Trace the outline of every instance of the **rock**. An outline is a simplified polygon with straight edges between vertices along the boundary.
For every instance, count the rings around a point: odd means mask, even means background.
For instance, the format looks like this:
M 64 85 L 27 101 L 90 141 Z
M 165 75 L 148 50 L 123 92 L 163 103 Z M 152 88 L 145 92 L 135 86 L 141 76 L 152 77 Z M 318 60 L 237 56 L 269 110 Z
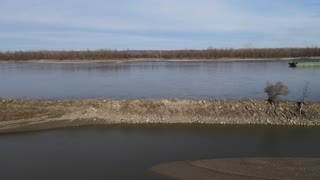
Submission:
M 284 111 L 284 110 L 280 105 L 279 109 L 280 111 Z
M 290 120 L 290 123 L 294 125 L 297 125 L 297 122 L 293 120 Z
M 86 111 L 92 113 L 96 113 L 97 111 L 97 109 L 92 107 L 91 107 Z

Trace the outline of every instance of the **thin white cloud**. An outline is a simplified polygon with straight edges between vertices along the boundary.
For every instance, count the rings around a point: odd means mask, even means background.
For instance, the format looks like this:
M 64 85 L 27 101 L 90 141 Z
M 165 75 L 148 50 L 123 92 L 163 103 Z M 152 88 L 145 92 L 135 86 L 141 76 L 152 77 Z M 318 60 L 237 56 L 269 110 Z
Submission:
M 291 29 L 301 27 L 316 28 L 320 28 L 320 22 L 319 18 L 312 18 L 300 14 L 297 16 L 291 14 L 287 16 L 257 15 L 237 8 L 223 1 L 195 1 L 167 0 L 157 1 L 153 0 L 138 1 L 131 12 L 127 13 L 131 15 L 107 16 L 89 16 L 87 12 L 82 15 L 78 13 L 73 14 L 72 8 L 68 11 L 62 7 L 61 9 L 50 8 L 49 6 L 28 6 L 25 8 L 22 6 L 16 6 L 11 4 L 10 8 L 2 7 L 0 13 L 0 22 L 46 25 L 62 27 L 81 28 L 105 30 L 138 31 L 153 31 L 158 32 L 162 31 L 171 32 L 252 32 L 269 33 L 283 31 L 288 31 Z
M 67 42 L 88 42 L 103 41 L 107 40 L 112 41 L 119 41 L 124 42 L 128 41 L 133 42 L 155 42 L 178 43 L 191 43 L 195 41 L 193 40 L 173 38 L 157 37 L 142 35 L 121 34 L 115 33 L 109 33 L 87 32 L 73 32 L 47 31 L 40 31 L 36 32 L 26 32 L 22 33 L 18 32 L 0 32 L 0 38 L 16 38 L 25 39 L 25 38 L 37 40 L 47 40 Z
M 136 42 L 144 42 L 147 47 L 157 47 L 157 44 L 171 44 L 178 48 L 200 47 L 205 48 L 209 46 L 220 47 L 241 47 L 249 43 L 253 44 L 257 47 L 269 47 L 309 45 L 314 44 L 319 45 L 320 39 L 320 17 L 299 7 L 283 1 L 258 1 L 269 5 L 274 12 L 266 12 L 249 11 L 255 7 L 237 7 L 235 3 L 247 3 L 241 0 L 231 0 L 227 1 L 213 0 L 139 0 L 132 1 L 122 0 L 122 4 L 115 1 L 93 0 L 71 0 L 65 1 L 53 0 L 49 1 L 41 0 L 0 0 L 0 24 L 14 24 L 22 26 L 27 25 L 32 25 L 40 30 L 31 29 L 32 32 L 27 32 L 23 29 L 15 29 L 16 32 L 0 31 L 0 38 L 26 38 L 43 41 L 66 42 L 74 43 L 97 42 L 101 44 L 105 42 L 120 42 L 122 47 L 132 45 Z M 224 35 L 229 34 L 239 34 L 243 33 L 264 35 L 261 37 L 240 37 L 236 40 L 225 37 L 225 41 L 210 38 L 210 34 L 220 34 Z M 183 38 L 172 38 L 156 35 L 162 33 L 184 33 L 197 34 L 206 33 L 208 38 L 198 39 L 192 36 Z M 47 31 L 50 26 L 60 31 Z M 62 30 L 66 28 L 76 31 L 68 32 Z M 94 31 L 105 32 L 99 33 Z

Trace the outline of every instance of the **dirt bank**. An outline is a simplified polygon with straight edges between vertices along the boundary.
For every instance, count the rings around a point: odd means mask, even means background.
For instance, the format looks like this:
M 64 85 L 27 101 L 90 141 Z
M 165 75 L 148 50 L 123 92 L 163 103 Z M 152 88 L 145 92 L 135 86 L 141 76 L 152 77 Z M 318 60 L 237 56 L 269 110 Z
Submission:
M 105 100 L 101 99 L 87 100 L 65 100 L 61 101 L 55 100 L 16 100 L 0 99 L 0 132 L 12 132 L 30 130 L 37 130 L 62 127 L 86 125 L 127 123 L 131 124 L 144 123 L 192 123 L 215 124 L 262 124 L 285 125 L 320 125 L 320 102 L 316 102 L 308 103 L 304 108 L 304 112 L 300 115 L 296 110 L 297 106 L 297 102 L 282 102 L 272 105 L 265 101 L 254 100 L 238 101 L 214 100 L 210 101 L 194 100 Z
M 210 180 L 214 179 L 221 180 L 233 180 L 235 179 L 240 180 L 275 179 L 282 180 L 287 179 L 298 180 L 303 179 L 316 180 L 320 178 L 320 158 L 223 158 L 221 159 L 216 159 L 196 161 L 173 162 L 169 163 L 161 164 L 152 167 L 153 171 L 163 175 L 173 177 L 179 179 L 195 179 Z

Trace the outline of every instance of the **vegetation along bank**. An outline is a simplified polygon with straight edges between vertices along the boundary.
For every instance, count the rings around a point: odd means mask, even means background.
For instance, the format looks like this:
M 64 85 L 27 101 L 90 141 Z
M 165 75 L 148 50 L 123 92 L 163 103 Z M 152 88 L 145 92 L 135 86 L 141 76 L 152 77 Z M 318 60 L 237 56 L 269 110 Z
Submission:
M 140 61 L 145 60 L 217 60 L 234 60 L 238 59 L 243 60 L 248 60 L 252 59 L 256 60 L 285 59 L 285 58 L 292 59 L 305 59 L 320 58 L 320 48 L 314 47 L 309 48 L 253 48 L 231 49 L 218 49 L 210 48 L 203 50 L 194 50 L 190 49 L 182 50 L 120 50 L 120 51 L 113 49 L 90 50 L 76 51 L 50 51 L 46 50 L 38 51 L 0 51 L 0 61 L 24 61 L 51 60 L 55 61 L 72 60 L 136 60 Z

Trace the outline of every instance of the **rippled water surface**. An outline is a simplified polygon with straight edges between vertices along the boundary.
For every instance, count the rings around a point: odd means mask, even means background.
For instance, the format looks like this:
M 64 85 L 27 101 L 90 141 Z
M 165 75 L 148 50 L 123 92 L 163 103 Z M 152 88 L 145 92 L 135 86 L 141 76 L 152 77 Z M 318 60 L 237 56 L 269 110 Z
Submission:
M 152 99 L 167 98 L 196 99 L 247 99 L 251 98 L 260 99 L 267 99 L 264 90 L 267 81 L 274 82 L 281 81 L 289 87 L 290 93 L 287 99 L 292 100 L 297 100 L 301 99 L 303 88 L 307 82 L 309 85 L 309 100 L 320 101 L 320 68 L 288 68 L 288 61 L 270 61 L 266 62 L 141 62 L 119 63 L 79 63 L 73 64 L 59 63 L 0 63 L 0 97 L 9 98 L 59 99 L 70 98 L 98 98 L 121 99 Z

